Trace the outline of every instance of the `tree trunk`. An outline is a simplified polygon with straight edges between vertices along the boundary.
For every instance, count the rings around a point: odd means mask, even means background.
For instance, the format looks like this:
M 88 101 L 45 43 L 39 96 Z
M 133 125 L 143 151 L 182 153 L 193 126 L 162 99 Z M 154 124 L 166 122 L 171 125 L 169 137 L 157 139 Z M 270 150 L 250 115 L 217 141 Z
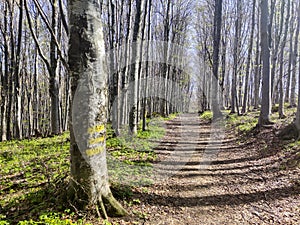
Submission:
M 4 30 L 3 37 L 4 41 L 3 45 L 4 49 L 4 72 L 3 76 L 1 80 L 2 83 L 1 94 L 1 141 L 6 141 L 7 139 L 7 126 L 10 125 L 6 119 L 7 110 L 8 92 L 8 86 L 9 66 L 9 56 L 8 37 L 7 38 L 8 30 L 8 15 L 7 4 L 5 4 L 4 13 Z
M 222 14 L 222 0 L 215 0 L 214 24 L 213 47 L 213 68 L 212 85 L 211 90 L 212 102 L 212 106 L 213 116 L 215 119 L 220 117 L 222 116 L 222 112 L 220 111 L 219 100 L 219 96 L 218 91 L 219 93 L 219 77 L 218 73 L 219 65 L 219 54 L 220 42 L 221 34 Z
M 291 83 L 292 65 L 294 56 L 293 47 L 293 42 L 294 32 L 290 32 L 289 49 L 289 59 L 288 63 L 287 80 L 286 88 L 285 99 L 285 103 L 289 103 L 290 99 L 290 91 Z M 292 6 L 291 13 L 292 11 L 292 16 L 290 20 L 290 31 L 293 31 L 294 29 L 294 21 L 296 17 L 295 16 L 294 4 L 292 1 Z
M 241 13 L 242 2 L 239 0 L 238 2 L 237 0 L 236 11 L 236 15 L 237 17 L 235 23 L 235 28 L 234 47 L 234 51 L 233 56 L 234 60 L 233 67 L 232 84 L 231 95 L 232 96 L 231 103 L 231 113 L 235 113 L 235 109 L 236 107 L 238 112 L 239 110 L 239 105 L 237 100 L 238 100 L 237 91 L 237 87 L 238 67 L 239 67 L 238 64 L 239 60 L 238 60 L 240 53 L 240 48 L 241 28 Z
M 256 48 L 255 65 L 255 69 L 254 86 L 254 109 L 258 109 L 259 105 L 259 95 L 261 76 L 261 62 L 260 45 L 260 35 L 259 31 L 260 29 L 259 22 L 260 17 L 258 15 L 257 29 L 257 33 Z
M 268 29 L 269 16 L 268 7 L 268 0 L 261 0 L 261 50 L 263 66 L 263 73 L 262 94 L 262 103 L 258 125 L 261 126 L 265 125 L 270 123 L 271 105 L 271 86 L 270 65 L 270 55 Z
M 138 83 L 139 59 L 140 53 L 139 48 L 140 44 L 139 35 L 140 30 L 141 14 L 141 10 L 142 0 L 136 0 L 136 13 L 133 32 L 133 39 L 132 37 L 133 44 L 131 62 L 132 64 L 130 74 L 130 91 L 129 89 L 130 95 L 130 104 L 129 125 L 129 132 L 134 135 L 137 133 L 137 119 L 138 111 L 137 113 L 138 93 Z
M 248 55 L 246 69 L 245 85 L 244 94 L 243 104 L 241 114 L 242 112 L 242 114 L 246 112 L 247 103 L 248 97 L 249 81 L 249 77 L 251 60 L 252 53 L 254 32 L 255 24 L 255 12 L 256 0 L 253 0 L 252 15 L 252 24 L 250 37 L 249 41 L 250 43 L 248 51 Z
M 150 45 L 151 35 L 151 14 L 152 4 L 152 0 L 147 0 L 148 2 L 148 9 L 147 27 L 146 34 L 147 38 L 146 51 L 146 56 L 145 75 L 145 79 L 144 96 L 142 110 L 142 129 L 144 132 L 147 128 L 146 115 L 147 117 L 147 103 L 149 100 L 147 97 L 148 88 L 149 82 L 148 84 L 149 76 L 149 65 L 150 67 L 149 58 Z M 147 6 L 147 4 L 146 3 L 145 6 L 145 10 Z M 146 13 L 145 11 L 145 15 L 146 17 Z
M 51 70 L 49 74 L 50 76 L 49 86 L 49 90 L 51 102 L 51 133 L 54 134 L 58 134 L 61 132 L 59 118 L 60 120 L 59 111 L 59 91 L 57 79 L 58 59 L 57 48 L 55 44 L 55 37 L 51 36 L 50 47 L 50 58 Z M 57 34 L 58 12 L 57 11 L 58 9 L 57 0 L 52 0 L 52 30 L 54 33 L 54 35 L 58 35 Z
M 278 0 L 271 0 L 270 5 L 271 3 L 269 17 L 268 32 L 268 36 L 269 46 L 270 52 L 272 48 L 273 49 L 272 62 L 271 61 L 271 57 L 270 60 L 272 66 L 274 63 L 274 58 L 276 61 L 276 57 L 274 55 L 274 54 L 278 54 L 278 50 L 275 50 L 278 37 L 280 37 L 279 35 L 272 35 L 273 24 L 275 12 L 275 8 L 276 2 Z M 271 97 L 272 99 L 273 83 L 273 77 L 275 80 L 275 66 L 270 69 L 271 71 Z M 273 36 L 274 36 L 275 40 L 273 42 Z M 271 56 L 271 51 L 270 53 L 270 58 Z M 277 26 L 276 29 L 278 29 Z M 273 72 L 274 69 L 274 74 Z
M 18 37 L 16 55 L 16 62 L 14 70 L 14 94 L 15 114 L 15 137 L 19 139 L 22 139 L 22 130 L 21 115 L 22 117 L 21 108 L 21 96 L 20 75 L 20 66 L 21 50 L 22 42 L 23 22 L 23 0 L 20 0 L 20 4 L 19 8 L 20 8 L 19 12 L 18 31 Z
M 72 82 L 72 109 L 70 115 L 71 119 L 70 126 L 71 144 L 70 148 L 71 158 L 71 181 L 69 185 L 68 194 L 69 198 L 73 200 L 76 207 L 86 209 L 92 207 L 98 209 L 97 205 L 100 204 L 104 218 L 107 217 L 105 206 L 106 203 L 111 207 L 110 215 L 122 216 L 127 213 L 114 198 L 109 188 L 106 158 L 105 128 L 107 117 L 107 69 L 105 63 L 105 50 L 101 19 L 97 1 L 89 0 L 69 0 L 70 27 L 69 54 L 69 65 Z
M 291 92 L 290 103 L 290 107 L 295 107 L 296 105 L 296 80 L 298 56 L 298 42 L 300 30 L 300 2 L 298 2 L 297 11 L 297 25 L 295 37 L 294 50 L 294 56 L 292 65 L 293 67 L 291 86 Z M 300 67 L 299 64 L 298 66 Z
M 280 62 L 279 81 L 279 118 L 285 118 L 284 111 L 284 96 L 283 79 L 284 55 L 284 51 L 286 44 L 287 35 L 290 16 L 290 0 L 287 0 L 287 12 L 285 25 L 285 29 L 283 38 L 281 46 L 280 55 L 279 60 L 280 58 Z M 282 16 L 284 16 L 283 14 Z

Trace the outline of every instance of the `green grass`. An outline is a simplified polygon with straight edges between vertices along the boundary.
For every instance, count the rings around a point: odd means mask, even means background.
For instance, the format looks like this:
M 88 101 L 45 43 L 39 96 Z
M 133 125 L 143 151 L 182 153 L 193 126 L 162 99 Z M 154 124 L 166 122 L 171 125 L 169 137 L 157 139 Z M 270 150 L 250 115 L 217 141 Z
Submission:
M 222 110 L 224 117 L 225 115 L 226 126 L 229 127 L 234 127 L 238 133 L 247 133 L 254 129 L 256 127 L 258 120 L 260 112 L 259 110 L 257 111 L 252 111 L 248 112 L 244 115 L 238 116 L 236 113 L 231 115 L 229 110 Z M 276 111 L 272 113 L 270 118 L 272 122 L 282 125 L 286 125 L 290 124 L 293 120 L 295 116 L 296 110 L 296 108 L 288 108 L 286 104 L 285 107 L 285 112 L 286 118 L 284 119 L 279 119 L 278 112 L 275 110 L 279 107 L 274 105 L 273 110 Z M 206 120 L 211 121 L 213 117 L 213 115 L 211 111 L 206 111 L 199 117 L 202 119 Z
M 202 119 L 211 121 L 213 117 L 213 115 L 212 111 L 206 111 L 204 112 L 200 115 L 201 120 Z
M 142 131 L 140 126 L 136 136 L 128 135 L 128 127 L 124 128 L 120 136 L 116 137 L 111 136 L 113 132 L 109 126 L 108 131 L 108 135 L 111 137 L 107 140 L 108 152 L 108 165 L 110 178 L 113 185 L 118 185 L 119 183 L 130 186 L 147 185 L 151 185 L 152 183 L 151 175 L 153 172 L 152 163 L 158 158 L 154 151 L 155 147 L 159 144 L 159 140 L 165 135 L 165 130 L 162 124 L 167 120 L 173 119 L 177 115 L 170 115 L 168 118 L 156 117 L 151 120 L 147 119 L 147 131 Z
M 235 127 L 236 131 L 239 133 L 245 133 L 249 132 L 254 129 L 257 124 L 258 120 L 259 112 L 250 112 L 245 115 L 239 116 L 236 114 L 230 114 L 228 113 L 226 118 L 227 126 L 228 127 Z
M 69 132 L 62 135 L 49 138 L 40 138 L 20 141 L 16 140 L 12 141 L 0 142 L 0 225 L 7 225 L 14 224 L 25 225 L 38 224 L 61 225 L 79 225 L 88 224 L 85 217 L 80 218 L 68 209 L 63 203 L 61 197 L 67 185 L 70 173 L 69 152 Z M 112 184 L 112 189 L 117 197 L 123 199 L 132 197 L 132 189 L 134 185 L 145 184 L 152 184 L 148 176 L 152 168 L 151 164 L 156 158 L 154 150 L 158 140 L 163 137 L 165 132 L 161 125 L 166 119 L 158 117 L 153 120 L 148 120 L 148 129 L 144 131 L 139 130 L 136 137 L 129 137 L 125 135 L 118 137 L 114 137 L 112 129 L 108 126 L 107 131 L 108 166 Z M 140 177 L 127 185 L 123 182 L 126 177 Z M 174 118 L 173 114 L 168 120 Z
M 239 116 L 236 114 L 229 114 L 231 113 L 227 110 L 223 110 L 222 112 L 224 116 L 226 124 L 225 126 L 228 127 L 235 127 L 236 129 L 236 131 L 244 133 L 251 131 L 256 125 L 257 124 L 258 112 L 253 112 L 246 114 L 248 115 Z M 212 121 L 213 117 L 213 115 L 212 111 L 205 111 L 204 113 L 200 115 L 200 118 L 204 120 L 211 121 Z
M 42 138 L 18 141 L 9 141 L 0 143 L 0 163 L 1 167 L 0 178 L 0 205 L 9 217 L 2 215 L 0 220 L 0 224 L 9 224 L 8 221 L 15 223 L 19 221 L 19 224 L 38 224 L 33 221 L 23 220 L 23 222 L 20 221 L 23 217 L 36 217 L 37 213 L 42 211 L 46 208 L 55 208 L 57 201 L 54 196 L 58 195 L 58 190 L 56 187 L 65 180 L 69 173 L 69 144 L 68 140 L 69 134 L 67 133 L 50 138 Z M 53 214 L 50 211 L 38 220 L 43 221 L 39 224 L 72 224 L 63 219 L 64 223 L 58 223 L 58 214 Z M 50 222 L 51 219 L 57 222 Z M 20 219 L 18 215 L 22 215 Z M 49 221 L 45 221 L 48 217 Z
M 148 162 L 151 162 L 157 158 L 153 150 L 158 143 L 156 142 L 161 139 L 165 135 L 165 131 L 163 125 L 164 121 L 172 119 L 177 116 L 173 114 L 166 118 L 156 117 L 153 120 L 147 119 L 147 123 L 148 125 L 146 130 L 142 132 L 141 125 L 139 128 L 136 136 L 128 135 L 127 127 L 124 128 L 119 136 L 115 137 L 113 134 L 113 130 L 109 124 L 107 128 L 107 133 L 108 137 L 107 142 L 108 153 L 112 156 L 122 161 L 131 165 L 143 165 L 141 166 L 150 165 Z

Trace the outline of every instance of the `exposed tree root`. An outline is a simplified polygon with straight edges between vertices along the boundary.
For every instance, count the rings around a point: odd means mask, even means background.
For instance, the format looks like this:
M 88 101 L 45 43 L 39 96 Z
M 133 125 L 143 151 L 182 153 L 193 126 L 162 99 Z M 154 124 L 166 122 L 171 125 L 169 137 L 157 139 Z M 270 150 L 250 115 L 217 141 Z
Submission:
M 268 120 L 260 118 L 259 119 L 258 124 L 256 126 L 257 128 L 261 128 L 263 127 L 268 128 L 273 126 L 274 124 L 275 123 L 271 121 L 267 119 Z
M 119 217 L 125 216 L 129 214 L 128 213 L 121 205 L 113 196 L 112 193 L 110 193 L 106 196 L 102 196 L 104 205 L 106 205 L 109 210 L 108 211 L 110 216 Z
M 120 217 L 128 215 L 128 213 L 121 205 L 113 196 L 111 192 L 109 190 L 108 194 L 98 193 L 98 196 L 96 196 L 96 199 L 92 198 L 91 197 L 78 183 L 74 186 L 74 182 L 73 180 L 73 184 L 69 186 L 68 191 L 68 201 L 70 205 L 71 203 L 73 208 L 76 207 L 77 211 L 81 210 L 86 211 L 92 211 L 96 212 L 99 217 L 103 217 L 104 219 L 108 219 L 109 215 L 111 217 Z M 78 197 L 81 196 L 81 198 Z

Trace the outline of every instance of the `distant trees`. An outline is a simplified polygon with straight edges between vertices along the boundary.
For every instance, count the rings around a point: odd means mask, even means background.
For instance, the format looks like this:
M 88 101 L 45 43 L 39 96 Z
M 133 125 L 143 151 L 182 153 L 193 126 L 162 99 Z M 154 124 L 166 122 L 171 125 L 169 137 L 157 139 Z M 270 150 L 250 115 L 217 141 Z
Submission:
M 142 123 L 144 129 L 146 129 L 146 117 L 150 117 L 156 113 L 166 116 L 171 113 L 183 111 L 188 111 L 188 102 L 191 91 L 191 80 L 190 76 L 184 68 L 186 58 L 184 57 L 183 52 L 178 48 L 187 44 L 188 38 L 188 22 L 191 18 L 192 12 L 191 1 L 177 0 L 173 2 L 168 0 L 162 1 L 143 0 L 129 1 L 119 1 L 111 0 L 104 1 L 102 15 L 104 23 L 106 24 L 104 31 L 106 39 L 106 46 L 110 49 L 109 54 L 109 91 L 109 120 L 113 122 L 113 126 L 118 134 L 124 125 L 128 125 L 129 133 L 134 134 L 136 133 L 138 125 Z
M 198 101 L 200 111 L 213 108 L 213 101 L 219 101 L 221 108 L 227 108 L 233 113 L 247 113 L 247 111 L 260 109 L 266 120 L 270 106 L 278 110 L 278 116 L 284 118 L 284 107 L 295 107 L 297 102 L 297 92 L 299 60 L 298 54 L 299 24 L 299 1 L 294 0 L 284 1 L 238 1 L 224 0 L 220 10 L 218 1 L 203 1 L 165 0 L 161 1 L 143 0 L 130 1 L 102 0 L 99 7 L 104 26 L 105 47 L 108 53 L 109 72 L 108 85 L 108 120 L 112 122 L 116 132 L 119 133 L 124 125 L 134 135 L 140 123 L 146 130 L 146 118 L 158 113 L 164 115 L 174 112 L 187 111 L 194 83 L 192 78 L 194 71 L 186 69 L 191 60 L 178 47 L 193 48 L 202 71 L 197 76 Z M 68 30 L 65 0 L 2 0 L 0 4 L 0 88 L 0 136 L 2 140 L 60 133 L 68 128 L 70 91 L 70 84 L 67 61 L 67 50 Z M 271 99 L 270 105 L 264 105 L 266 93 L 270 89 L 266 85 L 266 55 L 269 50 L 269 60 Z M 265 22 L 262 4 L 269 10 L 268 22 Z M 223 13 L 219 17 L 214 16 L 216 9 Z M 267 40 L 261 38 L 267 30 Z M 215 39 L 220 31 L 220 40 Z M 216 83 L 211 79 L 214 75 Z M 221 20 L 218 24 L 215 18 Z M 267 47 L 264 41 L 268 41 Z
M 0 100 L 1 110 L 1 124 L 0 128 L 1 140 L 8 140 L 14 138 L 19 139 L 34 136 L 56 134 L 67 128 L 68 113 L 69 89 L 69 80 L 66 71 L 67 71 L 65 58 L 67 34 L 61 19 L 65 17 L 63 4 L 60 11 L 58 0 L 44 1 L 30 0 L 26 1 L 22 0 L 5 0 L 0 2 L 0 43 L 3 43 L 0 48 L 1 67 L 0 78 L 1 96 Z
M 218 80 L 219 84 L 221 105 L 228 109 L 233 113 L 243 114 L 250 110 L 261 110 L 261 116 L 258 123 L 262 125 L 269 123 L 272 107 L 278 111 L 278 117 L 285 118 L 284 107 L 295 107 L 296 95 L 296 89 L 298 80 L 296 75 L 299 67 L 298 56 L 299 20 L 294 18 L 299 18 L 299 1 L 292 0 L 286 1 L 263 1 L 265 0 L 237 1 L 223 0 L 220 51 L 219 65 L 217 70 L 219 74 Z M 200 92 L 198 95 L 198 102 L 200 111 L 212 108 L 212 100 L 209 93 L 212 87 L 207 82 L 207 76 L 213 74 L 216 69 L 213 67 L 216 65 L 212 59 L 214 50 L 213 33 L 217 26 L 211 18 L 214 18 L 214 10 L 218 7 L 217 3 L 212 4 L 212 1 L 199 1 L 194 11 L 196 15 L 194 24 L 196 48 L 199 59 L 199 64 L 202 66 L 201 73 L 197 79 Z M 216 88 L 212 89 L 217 92 Z
M 141 122 L 146 129 L 146 118 L 158 113 L 166 115 L 174 112 L 187 111 L 191 92 L 191 75 L 179 66 L 187 64 L 187 59 L 180 50 L 173 47 L 171 43 L 183 46 L 188 43 L 188 25 L 192 15 L 192 1 L 158 1 L 146 0 L 130 1 L 102 0 L 100 4 L 100 12 L 104 24 L 105 46 L 108 53 L 109 72 L 108 85 L 108 120 L 112 122 L 117 134 L 123 125 L 128 125 L 133 134 Z M 1 60 L 0 69 L 0 112 L 1 116 L 0 131 L 1 140 L 5 140 L 35 136 L 57 134 L 68 129 L 70 90 L 70 80 L 68 72 L 67 55 L 68 30 L 65 0 L 5 0 L 0 2 L 0 56 Z

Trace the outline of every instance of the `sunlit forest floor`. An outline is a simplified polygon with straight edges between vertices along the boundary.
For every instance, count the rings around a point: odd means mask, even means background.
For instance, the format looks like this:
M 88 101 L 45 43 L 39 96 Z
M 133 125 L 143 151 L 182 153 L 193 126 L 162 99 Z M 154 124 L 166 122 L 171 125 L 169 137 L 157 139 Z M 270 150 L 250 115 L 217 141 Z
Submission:
M 183 115 L 169 122 L 166 136 L 157 149 L 158 153 L 169 152 L 177 151 L 177 155 L 166 160 L 162 159 L 161 170 L 170 170 L 171 175 L 164 180 L 156 182 L 153 186 L 149 186 L 146 192 L 141 188 L 134 193 L 134 198 L 140 199 L 141 203 L 135 206 L 135 210 L 144 213 L 144 224 L 272 224 L 299 224 L 300 218 L 300 190 L 299 169 L 300 161 L 299 144 L 283 142 L 276 137 L 273 129 L 266 129 L 257 134 L 247 130 L 244 123 L 241 128 L 236 117 L 229 118 L 232 125 L 235 120 L 235 125 L 227 127 L 224 131 L 224 139 L 213 139 L 210 134 L 217 131 L 206 120 L 198 119 L 197 115 Z M 186 151 L 186 157 L 181 156 L 179 151 Z M 248 116 L 244 120 L 251 120 Z M 252 126 L 250 121 L 248 125 Z
M 60 201 L 61 196 L 66 187 L 69 175 L 68 133 L 57 137 L 0 143 L 0 224 L 70 224 L 216 224 L 300 224 L 300 141 L 283 141 L 277 135 L 280 129 L 290 123 L 294 117 L 295 109 L 287 111 L 287 119 L 277 121 L 276 112 L 272 119 L 277 123 L 272 127 L 259 130 L 254 129 L 259 112 L 252 112 L 240 117 L 224 112 L 225 116 L 223 121 L 211 121 L 211 113 L 206 112 L 200 117 L 196 114 L 183 114 L 166 120 L 161 118 L 149 122 L 148 132 L 140 132 L 137 138 L 129 141 L 125 135 L 118 138 L 108 135 L 109 171 L 114 194 L 131 215 L 125 218 L 110 218 L 109 222 L 76 210 Z

